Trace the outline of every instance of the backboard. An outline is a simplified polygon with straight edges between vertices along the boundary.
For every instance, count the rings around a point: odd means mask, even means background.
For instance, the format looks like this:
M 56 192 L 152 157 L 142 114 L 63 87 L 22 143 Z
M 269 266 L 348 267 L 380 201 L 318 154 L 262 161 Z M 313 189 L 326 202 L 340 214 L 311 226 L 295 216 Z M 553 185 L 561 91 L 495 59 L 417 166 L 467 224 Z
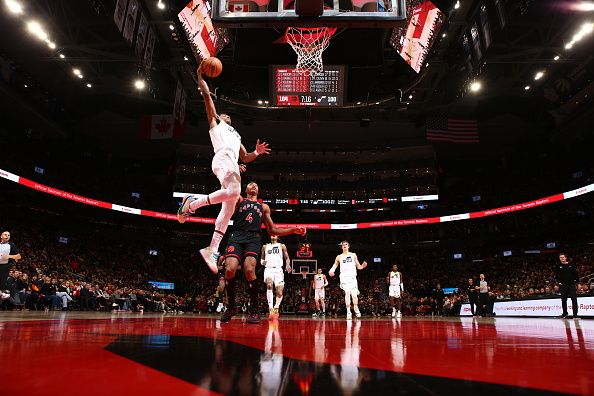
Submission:
M 282 28 L 291 26 L 304 27 L 317 27 L 321 26 L 332 27 L 367 28 L 385 28 L 403 26 L 406 21 L 406 0 L 324 0 L 324 11 L 320 17 L 301 17 L 296 14 L 294 7 L 294 0 L 212 0 L 212 19 L 214 24 L 221 27 L 250 28 L 275 27 Z

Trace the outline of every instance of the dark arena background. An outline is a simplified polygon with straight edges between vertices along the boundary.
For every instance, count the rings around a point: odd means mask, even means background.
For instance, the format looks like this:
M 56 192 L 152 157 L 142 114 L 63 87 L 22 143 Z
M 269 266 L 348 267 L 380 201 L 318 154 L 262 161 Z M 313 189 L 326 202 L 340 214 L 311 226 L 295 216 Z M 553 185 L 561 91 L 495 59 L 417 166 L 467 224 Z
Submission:
M 594 395 L 594 57 L 594 2 L 577 0 L 99 0 L 0 0 L 0 396 L 23 394 L 148 395 Z M 196 72 L 203 59 L 219 58 L 223 72 L 216 78 L 216 62 Z M 218 213 L 234 215 L 228 229 Z M 270 234 L 280 234 L 280 245 L 271 244 Z

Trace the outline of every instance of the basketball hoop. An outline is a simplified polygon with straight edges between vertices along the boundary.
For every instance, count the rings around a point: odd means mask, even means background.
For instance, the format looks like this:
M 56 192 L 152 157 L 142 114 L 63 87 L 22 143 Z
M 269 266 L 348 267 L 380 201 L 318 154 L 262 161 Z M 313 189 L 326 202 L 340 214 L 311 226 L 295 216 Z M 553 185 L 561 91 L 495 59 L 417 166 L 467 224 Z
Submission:
M 308 76 L 314 74 L 318 74 L 323 72 L 323 63 L 322 56 L 323 52 L 328 46 L 332 35 L 336 32 L 336 28 L 320 27 L 308 28 L 288 27 L 285 34 L 286 43 L 289 43 L 297 55 L 297 62 L 296 71 Z
M 304 280 L 308 279 L 307 278 L 307 276 L 309 272 L 307 270 L 305 271 L 301 271 L 301 274 Z

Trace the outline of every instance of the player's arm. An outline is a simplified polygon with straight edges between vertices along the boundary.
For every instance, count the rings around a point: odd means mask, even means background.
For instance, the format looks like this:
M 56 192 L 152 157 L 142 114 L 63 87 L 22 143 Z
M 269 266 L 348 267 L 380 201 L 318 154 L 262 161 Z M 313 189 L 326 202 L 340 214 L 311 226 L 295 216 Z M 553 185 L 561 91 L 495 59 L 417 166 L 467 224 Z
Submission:
M 253 161 L 260 155 L 265 154 L 269 154 L 271 150 L 270 149 L 268 143 L 262 142 L 258 139 L 256 143 L 256 147 L 254 151 L 248 153 L 244 145 L 242 143 L 240 146 L 239 158 L 241 162 L 248 163 Z
M 271 212 L 269 207 L 266 203 L 262 205 L 263 211 L 263 219 L 267 229 L 269 235 L 284 236 L 293 234 L 297 234 L 302 236 L 306 234 L 306 230 L 304 227 L 292 228 L 282 228 L 276 227 L 271 217 Z
M 390 271 L 386 277 L 386 280 L 387 284 L 390 284 L 390 276 L 391 272 Z
M 338 267 L 339 267 L 340 263 L 339 256 L 337 256 L 335 260 L 334 264 L 330 270 L 329 269 L 329 274 L 332 278 L 335 274 L 335 272 Z
M 197 80 L 198 86 L 204 101 L 207 115 L 207 120 L 211 129 L 217 125 L 218 115 L 214 103 L 212 99 L 208 85 L 202 76 L 201 69 L 200 65 L 197 72 Z
M 367 263 L 364 261 L 363 263 L 359 263 L 359 262 L 358 258 L 356 254 L 354 254 L 355 261 L 356 267 L 357 269 L 361 270 L 367 267 Z
M 323 276 L 324 282 L 323 286 L 325 287 L 329 285 L 327 284 L 329 284 L 326 276 L 324 274 Z
M 266 245 L 263 245 L 261 249 L 261 258 L 260 263 L 265 266 L 266 264 L 266 248 L 265 250 Z
M 404 291 L 404 289 L 403 276 L 401 272 L 399 272 L 400 278 L 400 287 L 402 294 Z
M 281 244 L 282 253 L 285 260 L 286 265 L 285 270 L 289 273 L 293 272 L 292 271 L 291 263 L 289 255 L 285 244 Z

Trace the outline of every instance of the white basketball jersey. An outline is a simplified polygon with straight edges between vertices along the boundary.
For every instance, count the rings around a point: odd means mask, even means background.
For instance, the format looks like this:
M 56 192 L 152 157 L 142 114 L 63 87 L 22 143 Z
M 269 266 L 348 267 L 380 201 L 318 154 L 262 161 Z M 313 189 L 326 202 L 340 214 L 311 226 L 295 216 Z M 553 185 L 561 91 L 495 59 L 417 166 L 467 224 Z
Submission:
M 230 125 L 221 120 L 216 127 L 209 130 L 210 137 L 215 154 L 221 150 L 227 149 L 233 153 L 234 159 L 238 159 L 241 142 L 241 137 L 237 131 Z
M 317 273 L 314 277 L 314 285 L 315 289 L 322 289 L 324 286 L 324 275 L 317 275 Z
M 400 273 L 398 272 L 391 271 L 389 275 L 390 279 L 390 285 L 393 286 L 399 286 L 401 283 L 400 277 Z
M 265 251 L 266 255 L 265 257 L 266 263 L 265 267 L 268 268 L 278 267 L 282 267 L 283 263 L 283 256 L 282 252 L 281 243 L 270 243 L 265 245 Z
M 349 253 L 345 254 L 341 254 L 339 257 L 340 267 L 340 278 L 351 278 L 356 277 L 356 271 L 355 257 L 354 253 Z

